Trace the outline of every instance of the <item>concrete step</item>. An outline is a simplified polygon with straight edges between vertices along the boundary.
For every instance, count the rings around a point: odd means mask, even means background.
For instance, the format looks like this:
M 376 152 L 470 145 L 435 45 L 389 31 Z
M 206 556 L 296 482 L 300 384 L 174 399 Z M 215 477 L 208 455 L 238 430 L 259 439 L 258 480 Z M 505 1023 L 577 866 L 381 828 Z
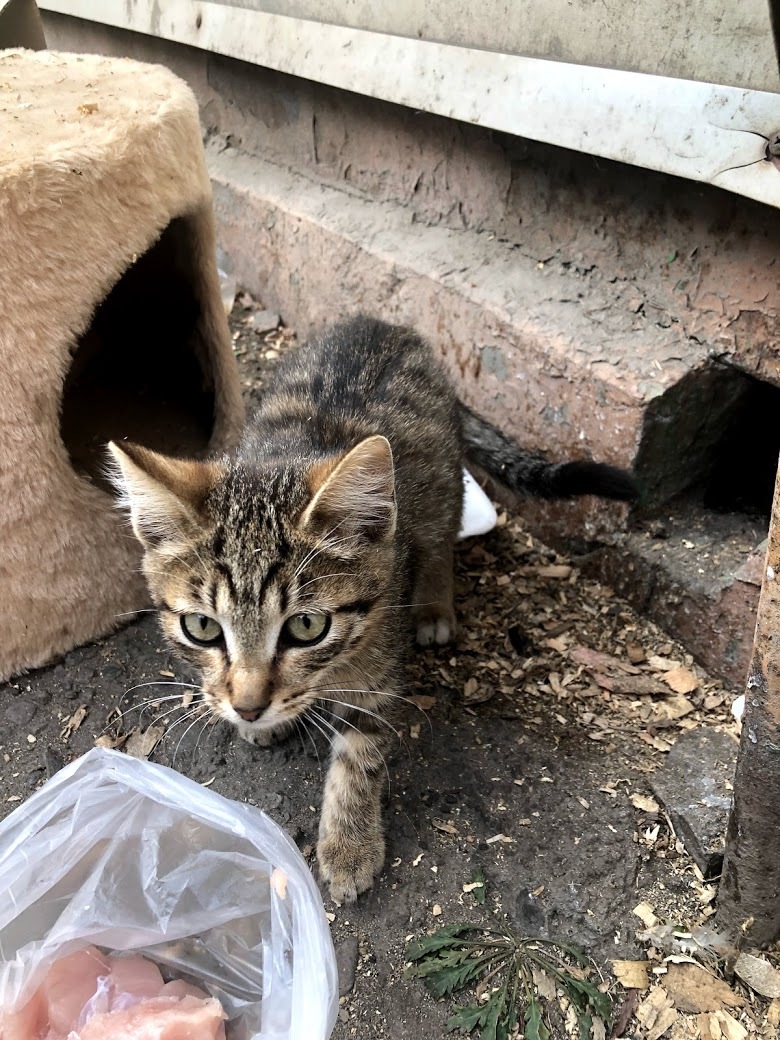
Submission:
M 558 459 L 587 455 L 631 467 L 642 451 L 655 461 L 643 438 L 647 407 L 707 360 L 707 348 L 637 315 L 619 285 L 588 278 L 573 267 L 547 266 L 487 234 L 415 223 L 404 206 L 341 190 L 212 141 L 208 155 L 222 247 L 234 260 L 236 277 L 304 335 L 341 316 L 363 310 L 389 320 L 412 324 L 431 340 L 452 372 L 466 401 L 532 448 L 543 449 Z M 622 525 L 622 508 L 591 503 L 581 515 L 591 538 Z

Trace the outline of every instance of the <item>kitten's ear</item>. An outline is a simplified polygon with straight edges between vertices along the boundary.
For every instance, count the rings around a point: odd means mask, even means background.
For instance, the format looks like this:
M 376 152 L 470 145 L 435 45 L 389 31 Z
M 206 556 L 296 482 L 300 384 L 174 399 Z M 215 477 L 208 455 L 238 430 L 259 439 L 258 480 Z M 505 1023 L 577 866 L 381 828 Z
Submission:
M 349 556 L 359 538 L 374 542 L 391 539 L 395 531 L 396 513 L 393 458 L 390 444 L 384 436 L 375 435 L 361 442 L 334 465 L 330 462 L 314 467 L 310 475 L 313 497 L 302 518 L 302 526 L 311 533 L 323 538 L 332 534 L 332 543 L 335 550 Z
M 141 543 L 149 549 L 165 539 L 180 536 L 197 523 L 198 512 L 218 476 L 217 466 L 213 463 L 170 458 L 138 445 L 124 442 L 121 447 L 112 441 L 108 446 L 113 460 L 108 474 L 121 496 L 120 503 L 129 509 L 134 532 Z

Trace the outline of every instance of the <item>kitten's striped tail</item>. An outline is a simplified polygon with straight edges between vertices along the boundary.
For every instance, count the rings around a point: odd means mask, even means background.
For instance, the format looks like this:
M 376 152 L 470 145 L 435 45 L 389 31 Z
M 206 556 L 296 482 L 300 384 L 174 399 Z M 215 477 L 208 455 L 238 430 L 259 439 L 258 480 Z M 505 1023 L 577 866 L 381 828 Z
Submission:
M 638 488 L 633 476 L 625 470 L 605 464 L 591 461 L 575 461 L 563 463 L 551 463 L 540 454 L 526 451 L 513 439 L 473 412 L 463 404 L 459 403 L 466 457 L 499 482 L 515 492 L 542 498 L 557 499 L 588 495 L 623 501 L 634 501 L 638 496 Z

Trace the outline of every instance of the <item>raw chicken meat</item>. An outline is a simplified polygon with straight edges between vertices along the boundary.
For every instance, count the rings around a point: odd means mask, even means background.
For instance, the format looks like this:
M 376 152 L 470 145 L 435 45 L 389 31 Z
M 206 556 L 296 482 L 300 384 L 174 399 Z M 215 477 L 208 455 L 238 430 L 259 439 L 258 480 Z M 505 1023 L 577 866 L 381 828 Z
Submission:
M 132 1007 L 93 1017 L 78 1034 L 79 1040 L 211 1040 L 218 1037 L 224 1038 L 224 1013 L 218 1001 L 210 999 L 202 999 L 187 995 L 180 1000 L 169 997 L 159 997 L 146 1000 Z
M 39 991 L 47 1011 L 47 1022 L 54 1034 L 60 1033 L 67 1037 L 68 1033 L 76 1027 L 82 1011 L 98 990 L 98 978 L 109 973 L 108 960 L 92 947 L 75 953 L 53 964 Z
M 15 1012 L 0 1012 L 0 1040 L 225 1040 L 224 1021 L 226 1017 L 220 1003 L 196 987 L 178 979 L 165 984 L 156 965 L 140 956 L 114 957 L 104 955 L 92 946 L 54 963 L 44 981 L 24 1007 Z

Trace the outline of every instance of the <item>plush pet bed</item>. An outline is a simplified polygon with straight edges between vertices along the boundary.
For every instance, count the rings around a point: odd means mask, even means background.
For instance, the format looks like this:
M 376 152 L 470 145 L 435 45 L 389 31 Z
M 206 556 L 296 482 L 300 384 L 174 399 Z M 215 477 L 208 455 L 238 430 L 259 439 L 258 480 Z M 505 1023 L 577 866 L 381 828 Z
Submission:
M 186 85 L 166 69 L 125 60 L 37 51 L 0 50 L 0 621 L 0 680 L 115 628 L 126 613 L 147 606 L 137 546 L 114 502 L 104 475 L 106 441 L 128 438 L 159 450 L 194 457 L 231 443 L 243 419 L 240 388 L 218 284 L 210 185 L 205 165 L 196 102 Z

